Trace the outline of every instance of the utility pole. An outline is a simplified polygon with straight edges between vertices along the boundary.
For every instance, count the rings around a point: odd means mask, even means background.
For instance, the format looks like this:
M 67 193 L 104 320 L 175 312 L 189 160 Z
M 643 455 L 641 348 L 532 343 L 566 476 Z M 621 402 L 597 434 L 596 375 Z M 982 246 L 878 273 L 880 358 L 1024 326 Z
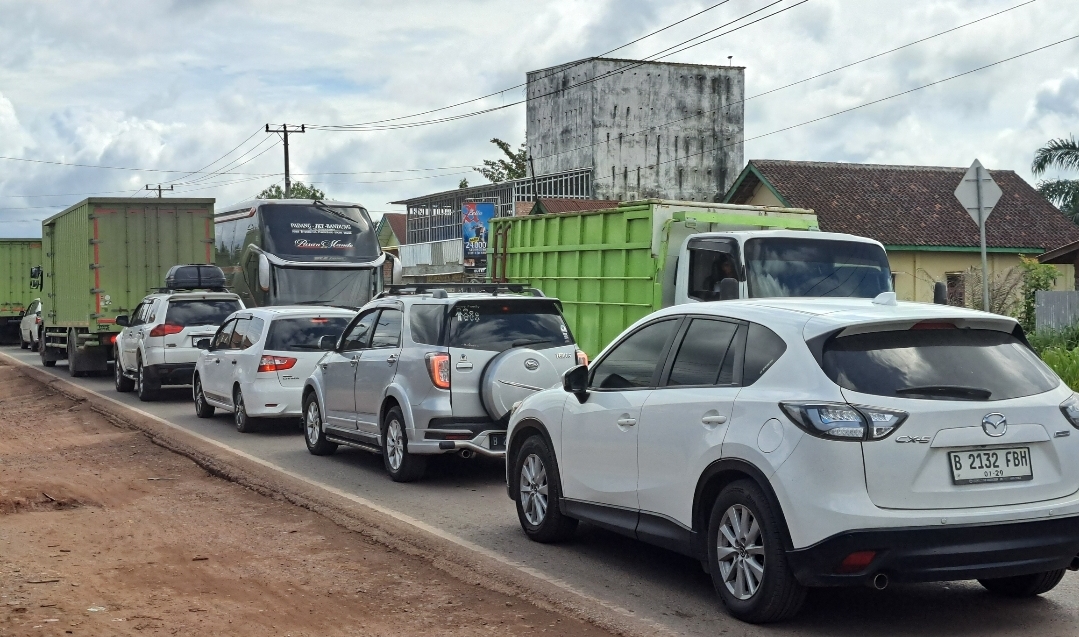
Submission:
M 297 134 L 306 132 L 303 124 L 297 128 L 294 124 L 290 130 L 289 124 L 282 124 L 280 129 L 271 129 L 269 124 L 266 124 L 265 131 L 268 133 L 278 133 L 283 135 L 285 185 L 284 198 L 290 198 L 291 184 L 289 162 L 289 156 L 288 137 L 289 133 Z
M 163 188 L 159 183 L 156 187 L 152 187 L 149 183 L 144 187 L 148 191 L 152 191 L 156 190 L 158 194 L 158 199 L 163 197 L 162 191 L 166 190 L 169 191 L 173 191 L 175 186 L 171 185 L 167 188 Z

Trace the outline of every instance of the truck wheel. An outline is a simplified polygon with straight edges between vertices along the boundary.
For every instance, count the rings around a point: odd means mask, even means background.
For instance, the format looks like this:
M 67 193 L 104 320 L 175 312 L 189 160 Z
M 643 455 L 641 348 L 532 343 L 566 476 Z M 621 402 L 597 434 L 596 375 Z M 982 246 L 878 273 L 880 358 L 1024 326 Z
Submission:
M 121 364 L 118 351 L 114 351 L 114 385 L 117 392 L 124 393 L 131 392 L 134 388 L 135 382 L 123 375 L 123 368 Z
M 1038 596 L 1050 591 L 1063 579 L 1066 569 L 1061 569 L 1048 572 L 1002 578 L 986 579 L 978 579 L 979 583 L 990 592 L 1007 597 L 1021 598 Z
M 45 334 L 43 333 L 39 338 L 38 344 L 39 348 L 39 354 L 40 354 L 43 366 L 48 367 L 55 367 L 56 361 L 49 353 L 45 343 Z
M 255 430 L 256 420 L 248 415 L 241 389 L 237 386 L 234 391 L 234 408 L 233 413 L 235 426 L 238 432 L 243 433 L 248 433 Z
M 77 369 L 78 362 L 78 355 L 76 343 L 77 337 L 74 331 L 69 331 L 67 341 L 67 358 L 69 375 L 73 377 L 81 377 L 85 375 L 83 371 Z
M 209 404 L 206 399 L 203 389 L 201 378 L 196 374 L 193 379 L 193 399 L 195 406 L 196 417 L 204 419 L 214 417 L 215 411 L 215 407 Z
M 535 435 L 526 439 L 514 460 L 513 475 L 517 481 L 514 498 L 520 523 L 529 539 L 543 543 L 552 543 L 566 540 L 573 536 L 578 524 L 577 519 L 563 515 L 558 506 L 560 491 L 560 481 L 552 453 L 542 436 Z
M 317 398 L 314 393 L 310 393 L 307 397 L 304 404 L 304 414 L 303 418 L 307 448 L 311 454 L 319 456 L 333 454 L 339 446 L 326 440 L 319 404 Z
M 140 357 L 137 360 L 136 381 L 135 390 L 140 401 L 147 402 L 155 400 L 159 386 L 155 381 L 149 379 Z
M 382 445 L 384 465 L 392 480 L 396 482 L 412 482 L 420 479 L 426 471 L 427 457 L 408 453 L 407 445 L 407 436 L 403 416 L 399 407 L 393 407 L 387 412 L 382 429 L 384 443 Z
M 763 492 L 756 484 L 748 480 L 740 480 L 729 485 L 721 491 L 712 508 L 708 529 L 708 567 L 716 591 L 732 616 L 749 623 L 770 623 L 788 619 L 796 614 L 804 602 L 806 589 L 798 583 L 788 564 L 778 520 Z

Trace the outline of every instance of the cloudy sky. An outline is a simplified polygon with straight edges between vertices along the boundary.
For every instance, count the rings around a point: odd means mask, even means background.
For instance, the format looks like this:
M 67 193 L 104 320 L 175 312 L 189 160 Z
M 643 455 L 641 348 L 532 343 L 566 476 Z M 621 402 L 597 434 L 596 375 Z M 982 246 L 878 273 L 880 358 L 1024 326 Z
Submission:
M 282 177 L 282 154 L 277 137 L 260 132 L 265 123 L 352 124 L 405 116 L 508 89 L 496 96 L 434 115 L 455 115 L 521 100 L 525 72 L 602 53 L 715 4 L 718 0 L 599 0 L 531 2 L 485 0 L 365 2 L 260 2 L 197 0 L 166 2 L 0 2 L 0 236 L 39 236 L 40 220 L 90 194 L 136 194 L 146 183 L 174 183 L 176 194 L 216 197 L 220 205 L 247 199 Z M 1079 132 L 1079 39 L 922 90 L 785 132 L 768 133 L 968 71 L 1079 34 L 1075 0 L 1036 0 L 999 16 L 833 74 L 747 102 L 745 157 L 965 166 L 978 156 L 989 168 L 1014 169 L 1028 180 L 1032 152 L 1046 140 Z M 1021 0 L 772 0 L 729 0 L 723 5 L 615 53 L 617 57 L 642 58 L 775 2 L 755 18 L 791 6 L 783 13 L 671 57 L 667 61 L 726 64 L 728 55 L 745 68 L 748 97 L 1025 3 Z M 367 132 L 310 131 L 289 139 L 295 178 L 315 183 L 333 198 L 364 202 L 375 215 L 396 209 L 389 201 L 455 187 L 463 176 L 476 185 L 483 177 L 467 168 L 497 154 L 488 140 L 496 136 L 517 145 L 524 139 L 524 105 L 441 124 Z M 18 161 L 9 158 L 133 169 L 122 170 Z

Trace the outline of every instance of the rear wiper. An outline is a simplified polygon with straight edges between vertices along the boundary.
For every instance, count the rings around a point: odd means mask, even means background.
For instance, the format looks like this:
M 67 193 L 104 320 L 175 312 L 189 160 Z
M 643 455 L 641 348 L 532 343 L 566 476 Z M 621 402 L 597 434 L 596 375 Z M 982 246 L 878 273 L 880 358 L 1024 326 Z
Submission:
M 961 397 L 965 398 L 986 400 L 990 398 L 992 394 L 990 390 L 974 387 L 951 385 L 926 385 L 924 386 L 914 386 L 899 388 L 895 390 L 895 394 L 912 394 L 933 395 Z
M 551 342 L 550 339 L 537 339 L 535 340 L 521 340 L 515 341 L 511 344 L 511 348 L 540 344 L 547 343 Z

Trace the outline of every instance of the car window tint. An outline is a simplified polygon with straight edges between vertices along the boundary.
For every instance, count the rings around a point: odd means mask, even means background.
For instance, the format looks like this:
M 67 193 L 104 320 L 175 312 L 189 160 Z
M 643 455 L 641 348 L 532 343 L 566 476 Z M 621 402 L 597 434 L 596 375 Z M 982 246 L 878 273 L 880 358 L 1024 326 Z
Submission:
M 129 325 L 134 326 L 140 324 L 140 316 L 145 305 L 141 303 L 135 307 L 129 318 Z
M 410 328 L 412 340 L 416 343 L 422 344 L 439 345 L 442 325 L 445 312 L 444 305 L 414 305 L 409 309 L 410 319 Z
M 673 364 L 667 385 L 712 385 L 717 383 L 720 372 L 737 329 L 736 324 L 716 320 L 694 319 L 681 342 Z
M 373 326 L 378 314 L 377 310 L 365 315 L 346 333 L 342 342 L 341 351 L 352 351 L 366 348 L 369 342 Z
M 638 330 L 619 344 L 597 364 L 593 372 L 591 386 L 600 389 L 624 389 L 650 386 L 657 366 L 660 364 L 668 342 L 671 338 L 678 323 L 676 318 L 651 324 Z
M 388 309 L 382 311 L 372 337 L 371 348 L 381 348 L 396 347 L 400 344 L 401 324 L 401 312 L 393 309 Z
M 537 350 L 572 345 L 574 341 L 555 301 L 548 299 L 510 298 L 502 299 L 460 301 L 452 308 L 449 324 L 447 341 L 450 347 L 500 352 L 516 346 L 526 346 Z
M 222 326 L 222 327 L 215 336 L 211 346 L 215 349 L 224 349 L 228 347 L 236 321 L 232 320 Z
M 785 352 L 786 344 L 782 339 L 771 330 L 759 324 L 751 323 L 749 329 L 747 339 L 742 384 L 746 386 L 751 385 L 759 379 L 775 362 Z
M 256 317 L 252 317 L 246 327 L 245 333 L 241 342 L 240 348 L 245 349 L 249 348 L 257 342 L 261 336 L 265 323 L 263 319 Z
M 350 317 L 344 316 L 324 317 L 280 318 L 272 322 L 266 341 L 265 349 L 275 351 L 317 351 L 321 349 L 320 342 L 323 336 L 339 336 L 350 321 Z
M 168 305 L 165 318 L 165 323 L 184 326 L 220 325 L 230 314 L 241 309 L 239 301 L 230 299 L 191 299 L 189 300 L 171 300 Z
M 250 323 L 250 319 L 245 318 L 243 319 L 238 319 L 231 338 L 229 348 L 232 349 L 244 349 L 242 344 L 246 335 L 247 330 Z

